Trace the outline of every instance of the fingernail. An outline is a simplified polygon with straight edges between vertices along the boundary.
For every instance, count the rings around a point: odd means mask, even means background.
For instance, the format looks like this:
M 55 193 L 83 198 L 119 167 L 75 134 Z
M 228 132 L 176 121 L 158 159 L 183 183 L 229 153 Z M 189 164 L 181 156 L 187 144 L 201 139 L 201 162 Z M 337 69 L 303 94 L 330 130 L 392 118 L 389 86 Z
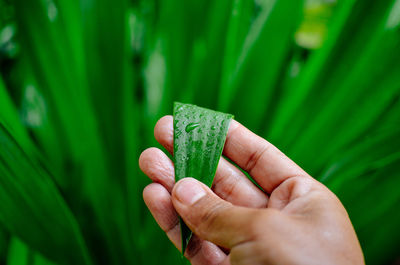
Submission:
M 177 183 L 178 186 L 176 188 L 175 193 L 178 200 L 182 203 L 186 205 L 192 205 L 202 198 L 202 197 L 206 195 L 206 192 L 200 184 L 199 182 L 191 178 L 186 178 L 188 179 L 184 179 Z

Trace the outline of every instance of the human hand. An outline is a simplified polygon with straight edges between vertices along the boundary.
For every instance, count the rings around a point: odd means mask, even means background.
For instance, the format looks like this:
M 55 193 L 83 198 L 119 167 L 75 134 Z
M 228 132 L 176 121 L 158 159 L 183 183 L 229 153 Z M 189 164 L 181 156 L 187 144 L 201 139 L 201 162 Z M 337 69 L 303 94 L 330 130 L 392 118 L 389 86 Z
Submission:
M 144 201 L 157 222 L 177 248 L 181 248 L 180 228 L 178 214 L 195 234 L 190 242 L 185 254 L 193 265 L 296 264 L 350 264 L 355 265 L 364 264 L 363 255 L 356 235 L 346 211 L 336 196 L 322 184 L 311 177 L 275 147 L 240 124 L 233 120 L 230 126 L 223 153 L 227 157 L 251 175 L 264 192 L 255 185 L 237 168 L 225 159 L 221 158 L 217 170 L 212 189 L 192 178 L 183 179 L 174 184 L 174 169 L 172 161 L 158 148 L 149 148 L 142 153 L 138 161 L 142 171 L 152 179 L 153 183 L 147 186 L 143 192 Z M 155 139 L 172 153 L 173 149 L 173 116 L 165 116 L 159 120 L 155 127 Z

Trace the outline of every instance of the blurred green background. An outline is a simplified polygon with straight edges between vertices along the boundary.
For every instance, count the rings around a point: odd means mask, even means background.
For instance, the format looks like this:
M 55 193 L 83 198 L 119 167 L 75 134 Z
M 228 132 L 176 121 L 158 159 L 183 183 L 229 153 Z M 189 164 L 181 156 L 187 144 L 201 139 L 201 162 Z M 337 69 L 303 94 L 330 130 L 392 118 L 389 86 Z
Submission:
M 204 106 L 234 114 L 236 119 L 277 146 L 313 176 L 323 182 L 338 195 L 348 210 L 362 245 L 368 264 L 394 264 L 400 253 L 400 0 L 199 0 L 0 0 L 0 264 L 14 265 L 71 264 L 179 264 L 184 262 L 145 208 L 141 195 L 142 189 L 149 181 L 139 170 L 137 161 L 141 151 L 154 144 L 153 126 L 161 116 L 171 113 L 173 100 Z

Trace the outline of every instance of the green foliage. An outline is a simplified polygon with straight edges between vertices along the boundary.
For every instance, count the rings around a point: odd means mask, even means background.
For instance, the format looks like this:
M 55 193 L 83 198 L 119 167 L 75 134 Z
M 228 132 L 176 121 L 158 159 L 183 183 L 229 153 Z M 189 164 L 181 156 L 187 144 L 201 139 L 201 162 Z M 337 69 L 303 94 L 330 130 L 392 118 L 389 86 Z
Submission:
M 345 1 L 303 0 L 206 0 L 200 1 L 166 0 L 108 0 L 0 0 L 0 264 L 180 264 L 179 256 L 159 229 L 142 202 L 141 191 L 149 180 L 138 170 L 137 159 L 144 147 L 155 144 L 152 131 L 155 123 L 162 115 L 171 114 L 173 100 L 181 101 L 235 114 L 238 120 L 280 148 L 312 175 L 326 184 L 336 193 L 346 206 L 360 239 L 368 264 L 384 264 L 393 261 L 398 254 L 400 213 L 398 207 L 400 200 L 400 62 L 400 0 L 349 0 Z
M 0 221 L 10 232 L 26 241 L 30 246 L 62 264 L 91 264 L 84 242 L 77 223 L 54 183 L 49 173 L 41 165 L 43 161 L 20 125 L 17 116 L 0 83 L 0 92 L 2 96 L 0 122 L 0 169 L 1 173 L 0 184 L 0 200 L 2 204 L 0 214 Z M 64 249 L 71 249 L 68 254 Z

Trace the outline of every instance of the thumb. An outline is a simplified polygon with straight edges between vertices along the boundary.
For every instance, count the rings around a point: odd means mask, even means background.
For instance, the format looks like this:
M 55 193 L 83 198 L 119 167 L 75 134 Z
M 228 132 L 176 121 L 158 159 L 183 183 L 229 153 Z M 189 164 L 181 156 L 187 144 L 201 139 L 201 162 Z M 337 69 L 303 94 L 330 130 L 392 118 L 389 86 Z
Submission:
M 259 210 L 235 206 L 228 202 L 220 198 L 216 195 L 204 184 L 192 178 L 184 178 L 175 184 L 172 193 L 172 201 L 176 210 L 188 226 L 196 235 L 205 240 L 210 241 L 222 247 L 231 248 L 238 244 L 252 240 L 254 234 L 251 230 L 251 225 Z

